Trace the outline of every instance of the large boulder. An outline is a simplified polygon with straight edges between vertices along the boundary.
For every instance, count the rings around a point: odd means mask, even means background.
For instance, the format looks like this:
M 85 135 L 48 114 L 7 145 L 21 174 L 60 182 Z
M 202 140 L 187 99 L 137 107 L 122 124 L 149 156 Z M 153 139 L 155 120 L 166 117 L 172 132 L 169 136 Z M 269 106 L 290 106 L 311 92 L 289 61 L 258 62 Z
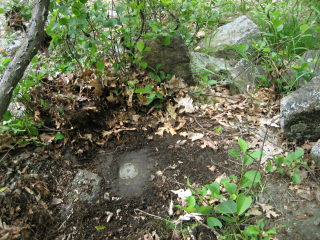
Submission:
M 284 137 L 292 141 L 297 141 L 310 140 L 315 141 L 320 138 L 320 76 L 314 78 L 308 83 L 299 89 L 287 96 L 282 99 L 280 109 L 281 113 L 280 118 L 281 127 L 283 132 Z
M 169 43 L 165 43 L 164 38 L 160 36 L 160 38 L 150 41 L 146 45 L 152 49 L 145 53 L 145 60 L 152 69 L 158 69 L 158 66 L 160 66 L 159 70 L 161 70 L 169 74 L 175 75 L 182 78 L 190 85 L 195 85 L 192 74 L 190 66 L 190 56 L 189 51 L 182 38 L 180 37 L 171 37 Z
M 206 49 L 210 55 L 221 56 L 221 57 L 232 56 L 234 55 L 234 51 L 230 47 L 230 45 L 234 46 L 242 44 L 250 44 L 253 39 L 257 39 L 261 34 L 261 33 L 257 25 L 244 15 L 237 18 L 233 21 L 218 28 L 217 31 L 210 34 L 200 43 L 200 47 Z

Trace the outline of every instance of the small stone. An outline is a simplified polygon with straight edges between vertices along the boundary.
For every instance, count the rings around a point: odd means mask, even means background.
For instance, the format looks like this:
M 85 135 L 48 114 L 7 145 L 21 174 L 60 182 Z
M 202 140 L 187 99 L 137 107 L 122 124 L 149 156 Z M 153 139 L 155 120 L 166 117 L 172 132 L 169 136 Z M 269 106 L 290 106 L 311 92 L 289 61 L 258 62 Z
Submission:
M 311 156 L 313 160 L 314 160 L 317 165 L 320 165 L 320 140 L 318 140 L 316 144 L 312 147 L 311 152 Z
M 101 177 L 94 173 L 90 172 L 86 170 L 79 170 L 74 179 L 72 183 L 73 191 L 69 194 L 72 196 L 76 195 L 79 200 L 84 201 L 90 201 L 88 202 L 95 200 L 98 196 L 100 189 Z

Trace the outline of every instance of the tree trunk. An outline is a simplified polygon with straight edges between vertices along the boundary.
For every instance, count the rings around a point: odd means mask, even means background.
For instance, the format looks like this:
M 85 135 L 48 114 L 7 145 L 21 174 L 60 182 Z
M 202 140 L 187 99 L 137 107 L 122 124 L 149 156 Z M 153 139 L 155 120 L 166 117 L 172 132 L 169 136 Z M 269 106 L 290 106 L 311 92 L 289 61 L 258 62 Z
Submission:
M 48 14 L 50 0 L 35 0 L 30 27 L 26 38 L 23 42 L 20 48 L 12 60 L 4 71 L 2 79 L 0 81 L 0 122 L 3 115 L 6 111 L 8 107 L 14 90 L 32 59 L 37 53 L 40 47 L 43 43 L 43 39 L 45 38 L 46 34 L 44 29 Z

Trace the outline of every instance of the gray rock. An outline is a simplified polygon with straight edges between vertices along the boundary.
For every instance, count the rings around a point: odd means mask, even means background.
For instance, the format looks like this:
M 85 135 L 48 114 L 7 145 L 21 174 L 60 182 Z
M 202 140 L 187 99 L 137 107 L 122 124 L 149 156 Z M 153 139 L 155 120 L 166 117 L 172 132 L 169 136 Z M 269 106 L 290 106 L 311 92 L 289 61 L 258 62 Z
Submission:
M 11 102 L 9 105 L 8 109 L 15 118 L 19 119 L 23 118 L 23 117 L 25 114 L 26 110 L 27 110 L 25 105 L 19 102 Z
M 289 95 L 285 97 L 281 100 L 280 112 L 281 112 L 280 118 L 280 122 L 284 137 L 292 141 L 299 141 L 308 140 L 315 141 L 320 138 L 320 76 L 314 78 L 308 83 L 304 86 Z
M 70 197 L 76 196 L 79 200 L 84 201 L 90 202 L 94 200 L 98 197 L 100 190 L 101 177 L 94 173 L 90 172 L 86 170 L 79 170 L 74 179 L 72 183 L 73 190 L 70 195 L 72 196 Z
M 253 89 L 257 87 L 258 81 L 256 80 L 258 80 L 257 76 L 265 74 L 263 70 L 259 68 L 250 62 L 246 61 L 245 59 L 241 59 L 231 71 L 232 80 L 232 84 L 236 89 L 237 91 L 242 93 L 246 93 L 248 88 Z
M 320 73 L 320 50 L 307 50 L 302 56 L 303 60 L 309 63 L 310 69 L 314 74 L 319 75 Z
M 311 155 L 312 159 L 316 162 L 316 164 L 320 166 L 320 139 L 319 139 L 316 144 L 312 147 L 311 151 Z M 320 202 L 320 199 L 319 200 Z
M 237 18 L 233 21 L 218 28 L 217 31 L 210 34 L 200 43 L 201 47 L 208 50 L 210 55 L 220 56 L 224 57 L 226 56 L 230 56 L 234 55 L 234 50 L 231 50 L 230 45 L 236 46 L 242 44 L 250 44 L 253 39 L 257 39 L 261 34 L 261 33 L 257 25 L 244 15 Z
M 146 45 L 151 48 L 151 51 L 145 52 L 145 60 L 151 68 L 156 69 L 160 63 L 160 70 L 161 70 L 169 74 L 175 75 L 184 79 L 187 83 L 191 85 L 195 84 L 193 78 L 190 66 L 190 55 L 187 47 L 181 37 L 171 37 L 170 44 L 166 45 L 164 44 L 164 40 L 161 36 L 160 38 L 148 42 Z
M 213 57 L 205 53 L 195 52 L 190 52 L 191 60 L 191 69 L 194 75 L 199 75 L 203 73 L 207 73 L 208 71 L 215 72 L 223 71 L 228 70 L 231 68 L 229 63 L 226 59 Z

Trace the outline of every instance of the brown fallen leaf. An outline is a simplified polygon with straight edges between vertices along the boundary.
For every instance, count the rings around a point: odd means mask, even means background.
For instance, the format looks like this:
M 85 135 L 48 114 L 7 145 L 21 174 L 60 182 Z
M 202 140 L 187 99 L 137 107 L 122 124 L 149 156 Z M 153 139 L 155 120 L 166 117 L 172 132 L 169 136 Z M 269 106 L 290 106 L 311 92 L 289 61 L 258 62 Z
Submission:
M 274 211 L 271 209 L 275 208 L 271 206 L 266 204 L 260 203 L 257 204 L 260 205 L 263 211 L 266 215 L 267 218 L 272 218 L 272 217 L 276 218 L 277 217 L 281 215 L 279 214 L 278 214 Z
M 303 220 L 307 219 L 307 216 L 303 215 L 298 215 L 296 218 L 299 220 Z

